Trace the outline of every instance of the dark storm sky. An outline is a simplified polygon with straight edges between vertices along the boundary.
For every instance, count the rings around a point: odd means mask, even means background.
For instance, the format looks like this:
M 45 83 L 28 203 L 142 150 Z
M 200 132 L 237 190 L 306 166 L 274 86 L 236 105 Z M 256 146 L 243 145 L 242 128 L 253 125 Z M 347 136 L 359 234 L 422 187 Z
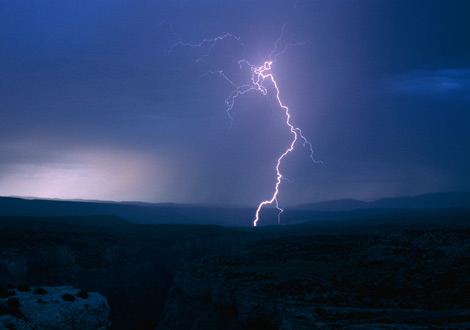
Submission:
M 238 83 L 250 78 L 236 66 L 241 54 L 239 45 L 232 40 L 218 44 L 204 62 L 195 63 L 205 49 L 174 48 L 170 55 L 166 53 L 178 39 L 168 23 L 183 42 L 198 43 L 203 39 L 231 33 L 242 38 L 251 62 L 259 66 L 267 59 L 286 22 L 283 42 L 309 41 L 305 45 L 288 49 L 273 66 L 283 102 L 291 109 L 292 121 L 312 143 L 316 158 L 324 162 L 324 166 L 311 163 L 307 149 L 298 144 L 282 165 L 282 171 L 293 183 L 282 182 L 279 203 L 284 205 L 340 198 L 372 199 L 440 191 L 470 190 L 470 1 L 345 1 L 289 1 L 12 1 L 0 1 L 0 195 L 164 202 L 237 203 L 253 205 L 271 196 L 275 178 L 275 160 L 289 144 L 291 136 L 283 122 L 282 112 L 270 98 L 253 91 L 238 99 L 232 112 L 234 121 L 231 127 L 224 101 L 233 88 L 227 81 L 207 72 L 222 70 Z

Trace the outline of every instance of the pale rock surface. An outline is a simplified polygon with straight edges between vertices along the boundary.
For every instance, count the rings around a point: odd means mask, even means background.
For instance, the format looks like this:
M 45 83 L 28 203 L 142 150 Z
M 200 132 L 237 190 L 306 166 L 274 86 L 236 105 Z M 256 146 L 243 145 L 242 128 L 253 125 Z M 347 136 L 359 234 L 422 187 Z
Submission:
M 42 330 L 73 330 L 77 329 L 84 330 L 88 329 L 99 330 L 109 329 L 111 325 L 109 318 L 110 309 L 106 298 L 98 293 L 88 292 L 88 297 L 82 298 L 76 295 L 81 291 L 70 286 L 63 286 L 61 287 L 41 287 L 48 293 L 44 294 L 38 294 L 33 291 L 37 288 L 31 288 L 31 291 L 21 292 L 17 289 L 14 289 L 14 294 L 7 298 L 0 298 L 0 302 L 3 312 L 0 316 L 0 330 L 8 329 L 25 330 L 29 329 Z M 5 311 L 11 310 L 11 299 L 19 301 L 19 308 L 13 308 L 17 311 L 12 315 Z M 8 300 L 10 300 L 10 308 L 8 309 Z M 64 295 L 69 295 L 64 299 Z

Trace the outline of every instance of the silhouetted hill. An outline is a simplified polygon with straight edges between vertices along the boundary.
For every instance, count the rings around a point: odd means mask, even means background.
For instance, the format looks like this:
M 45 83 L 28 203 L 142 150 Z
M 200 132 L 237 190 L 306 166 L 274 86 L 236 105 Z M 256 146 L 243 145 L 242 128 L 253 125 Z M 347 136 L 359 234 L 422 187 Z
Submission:
M 251 208 L 236 206 L 232 207 L 224 206 L 201 206 L 185 204 L 157 204 L 129 202 L 133 204 L 111 202 L 81 201 L 48 200 L 34 199 L 25 199 L 13 197 L 0 197 L 0 216 L 19 216 L 46 217 L 69 216 L 114 215 L 132 222 L 154 224 L 215 224 L 229 226 L 251 226 L 253 216 L 255 209 Z
M 369 203 L 368 207 L 373 208 L 407 208 L 422 209 L 445 208 L 466 208 L 470 207 L 470 192 L 449 192 L 445 193 L 433 193 L 409 197 L 389 198 L 385 198 Z
M 47 217 L 39 217 L 17 216 L 0 216 L 0 222 L 7 221 L 12 221 L 17 223 L 22 222 L 33 222 L 55 224 L 83 225 L 87 226 L 108 227 L 116 227 L 124 225 L 128 225 L 132 223 L 119 217 L 111 215 L 94 215 L 90 216 L 69 216 Z
M 252 225 L 255 208 L 251 207 L 224 205 L 219 206 L 184 204 L 157 204 L 133 202 L 120 202 L 75 201 L 27 199 L 8 197 L 0 197 L 0 216 L 27 216 L 40 217 L 114 215 L 133 222 L 148 224 L 212 224 L 239 227 Z M 386 198 L 371 202 L 366 202 L 349 199 L 331 201 L 302 205 L 285 209 L 281 219 L 281 224 L 290 224 L 315 220 L 362 219 L 383 218 L 392 212 L 395 217 L 398 212 L 404 212 L 414 215 L 417 210 L 457 209 L 470 208 L 470 192 L 455 192 L 453 193 L 436 193 L 410 197 Z M 277 224 L 277 210 L 273 208 L 264 208 L 261 213 L 262 217 L 261 225 L 272 225 Z
M 367 202 L 351 199 L 339 199 L 341 200 L 326 201 L 314 203 L 304 204 L 299 205 L 294 207 L 296 209 L 312 210 L 319 211 L 347 211 L 361 208 L 365 208 L 368 203 Z
M 408 196 L 393 198 L 385 198 L 370 202 L 365 202 L 352 199 L 345 199 L 312 203 L 299 205 L 294 207 L 296 209 L 322 211 L 347 211 L 359 209 L 379 208 L 390 209 L 395 209 L 399 208 L 404 209 L 425 209 L 448 208 L 470 208 L 470 192 L 446 192 L 442 193 L 432 193 L 415 196 Z

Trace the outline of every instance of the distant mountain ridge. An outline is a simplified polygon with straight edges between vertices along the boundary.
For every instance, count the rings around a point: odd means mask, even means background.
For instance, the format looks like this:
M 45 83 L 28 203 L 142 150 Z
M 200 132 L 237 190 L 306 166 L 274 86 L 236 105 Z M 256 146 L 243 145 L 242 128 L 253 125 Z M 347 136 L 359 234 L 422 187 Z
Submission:
M 232 226 L 239 227 L 252 226 L 255 207 L 245 207 L 237 205 L 227 205 L 163 204 L 157 204 L 134 202 L 110 202 L 88 201 L 51 200 L 10 197 L 0 197 L 0 216 L 35 217 L 54 217 L 108 215 L 116 216 L 129 221 L 147 224 L 192 224 Z M 371 202 L 367 202 L 350 199 L 346 199 L 307 204 L 291 207 L 286 207 L 281 220 L 281 224 L 297 223 L 314 220 L 357 218 L 375 216 L 380 213 L 403 209 L 410 210 L 453 209 L 470 209 L 470 192 L 452 192 L 450 193 L 434 193 L 410 197 L 386 198 Z M 262 225 L 272 225 L 277 224 L 277 210 L 273 208 L 266 208 L 263 212 L 263 218 Z
M 298 205 L 294 207 L 296 209 L 318 211 L 350 211 L 360 209 L 424 209 L 447 208 L 470 208 L 470 192 L 444 192 L 442 193 L 431 193 L 414 196 L 406 196 L 394 198 L 384 198 L 371 202 L 367 202 L 351 199 L 345 199 L 313 203 Z
M 206 225 L 213 224 L 229 226 L 251 226 L 252 218 L 254 211 L 254 207 L 231 206 L 217 206 L 182 204 L 157 204 L 133 202 L 110 202 L 39 199 L 11 197 L 0 197 L 0 216 L 33 217 L 47 217 L 88 216 L 101 215 L 116 216 L 132 222 L 154 224 L 202 224 Z

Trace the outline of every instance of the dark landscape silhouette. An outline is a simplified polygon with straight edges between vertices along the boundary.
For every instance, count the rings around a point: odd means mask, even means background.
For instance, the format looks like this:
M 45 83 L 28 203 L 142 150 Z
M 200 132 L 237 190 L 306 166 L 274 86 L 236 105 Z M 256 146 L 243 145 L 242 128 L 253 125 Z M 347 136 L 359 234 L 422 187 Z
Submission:
M 468 247 L 470 236 L 470 211 L 467 193 L 442 193 L 368 203 L 350 202 L 346 204 L 375 206 L 345 211 L 345 201 L 289 209 L 282 219 L 291 225 L 277 225 L 254 228 L 250 226 L 253 209 L 245 207 L 217 207 L 190 205 L 162 205 L 34 200 L 0 197 L 0 240 L 1 320 L 10 320 L 10 326 L 34 321 L 34 317 L 25 318 L 26 289 L 44 288 L 61 292 L 61 305 L 84 303 L 91 307 L 92 302 L 76 296 L 78 291 L 108 300 L 111 329 L 384 329 L 457 329 L 470 327 L 470 251 Z M 100 324 L 107 329 L 106 310 L 98 306 L 87 316 L 90 324 Z M 277 217 L 273 209 L 266 217 Z M 244 220 L 237 226 L 236 217 Z M 126 215 L 135 214 L 130 222 Z

